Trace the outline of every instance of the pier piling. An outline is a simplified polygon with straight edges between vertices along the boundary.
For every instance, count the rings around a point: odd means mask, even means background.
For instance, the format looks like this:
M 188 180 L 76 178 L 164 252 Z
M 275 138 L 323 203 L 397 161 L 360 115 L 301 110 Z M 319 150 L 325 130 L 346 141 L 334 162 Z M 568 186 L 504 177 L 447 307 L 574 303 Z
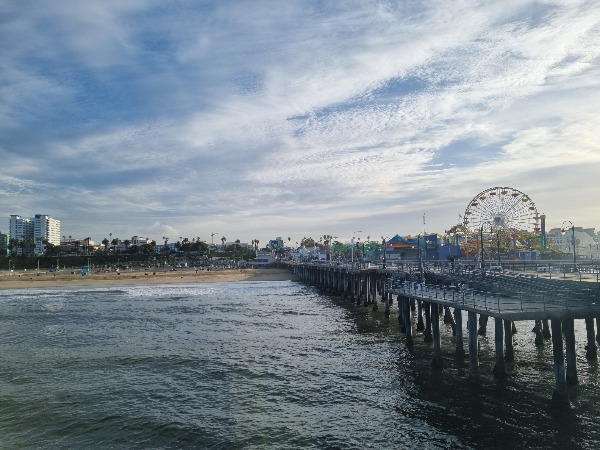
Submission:
M 595 337 L 594 320 L 592 317 L 586 317 L 585 322 L 587 335 L 586 356 L 587 359 L 597 359 L 597 346 L 595 341 Z
M 568 385 L 576 385 L 578 382 L 576 367 L 576 349 L 575 342 L 574 323 L 574 319 L 568 318 L 563 321 L 563 326 L 565 337 L 566 359 L 566 381 Z
M 439 314 L 439 308 L 433 307 L 431 313 L 432 334 L 433 348 L 433 354 L 432 367 L 435 369 L 441 369 L 443 366 L 443 362 L 441 354 L 441 343 L 439 323 L 440 323 Z
M 417 323 L 416 330 L 418 331 L 422 331 L 426 328 L 425 327 L 423 320 L 423 309 L 422 300 L 417 300 L 417 315 L 418 313 L 417 319 Z
M 425 323 L 424 338 L 424 342 L 432 342 L 432 326 L 431 313 L 433 308 L 437 308 L 437 304 L 432 306 L 429 302 L 423 302 L 423 306 L 425 314 Z
M 552 319 L 551 322 L 554 364 L 555 384 L 555 389 L 552 398 L 554 403 L 561 405 L 569 404 L 568 394 L 566 388 L 566 382 L 565 363 L 563 347 L 562 322 L 560 319 Z
M 499 318 L 494 318 L 495 326 L 495 364 L 493 369 L 493 373 L 496 378 L 505 378 L 506 376 L 505 364 L 504 349 L 504 323 L 503 319 Z
M 454 314 L 456 326 L 456 355 L 457 359 L 462 360 L 464 357 L 464 345 L 463 341 L 462 318 L 462 311 L 456 307 L 454 310 Z
M 479 383 L 480 379 L 479 374 L 478 345 L 477 320 L 477 315 L 475 312 L 469 311 L 467 324 L 469 345 L 469 353 L 470 381 L 474 383 Z
M 405 297 L 404 304 L 404 325 L 405 329 L 406 345 L 409 347 L 413 347 L 412 328 L 411 318 L 410 299 Z
M 513 331 L 514 323 L 509 320 L 504 320 L 505 340 L 505 355 L 504 357 L 505 361 L 514 361 L 513 335 Z

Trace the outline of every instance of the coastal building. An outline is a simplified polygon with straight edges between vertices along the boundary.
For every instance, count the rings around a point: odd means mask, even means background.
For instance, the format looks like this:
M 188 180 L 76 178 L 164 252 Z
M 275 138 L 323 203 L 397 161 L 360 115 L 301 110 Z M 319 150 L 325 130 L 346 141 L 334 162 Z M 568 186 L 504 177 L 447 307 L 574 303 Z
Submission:
M 68 254 L 91 254 L 98 250 L 99 247 L 94 240 L 89 237 L 82 239 L 74 238 L 71 236 L 66 237 L 64 236 L 60 243 L 61 251 Z
M 252 267 L 264 267 L 272 265 L 276 262 L 276 255 L 272 252 L 262 252 L 258 251 L 256 256 L 253 260 L 249 261 L 248 265 Z
M 20 244 L 15 248 L 10 250 L 17 254 L 22 254 L 25 246 L 29 239 L 33 239 L 33 224 L 31 220 L 18 215 L 11 215 L 9 225 L 9 239 L 15 240 Z
M 35 247 L 35 254 L 43 254 L 45 251 L 45 241 L 53 245 L 60 246 L 61 241 L 60 230 L 60 221 L 52 218 L 47 215 L 39 214 L 35 214 L 33 221 L 33 227 Z
M 10 233 L 8 238 L 18 241 L 18 246 L 12 250 L 19 255 L 27 251 L 31 251 L 37 254 L 43 254 L 46 242 L 58 246 L 61 244 L 60 233 L 60 221 L 43 214 L 37 214 L 32 218 L 28 219 L 18 215 L 11 215 L 9 225 Z
M 152 241 L 151 239 L 139 236 L 133 236 L 131 239 L 131 245 L 134 246 L 141 246 L 146 244 L 150 244 Z

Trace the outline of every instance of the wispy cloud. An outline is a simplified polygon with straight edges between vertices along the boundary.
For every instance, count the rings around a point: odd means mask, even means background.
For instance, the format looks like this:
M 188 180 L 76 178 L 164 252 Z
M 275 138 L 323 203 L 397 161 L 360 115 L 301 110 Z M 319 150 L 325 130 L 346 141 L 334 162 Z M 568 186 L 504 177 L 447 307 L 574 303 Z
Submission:
M 0 215 L 45 213 L 60 218 L 68 234 L 86 234 L 100 240 L 108 233 L 206 237 L 211 231 L 246 240 L 283 234 L 307 235 L 333 231 L 341 237 L 358 228 L 373 228 L 371 235 L 418 232 L 423 211 L 428 210 L 429 227 L 443 231 L 451 226 L 473 196 L 489 186 L 510 185 L 529 193 L 550 218 L 568 215 L 586 226 L 600 225 L 600 216 L 586 206 L 600 193 L 600 187 L 585 176 L 600 167 L 598 141 L 600 7 L 593 1 L 509 1 L 501 3 L 481 0 L 451 4 L 396 2 L 204 2 L 195 4 L 154 2 L 12 2 L 0 22 L 4 52 L 0 56 L 0 184 Z M 582 185 L 580 208 L 571 200 L 560 201 L 566 183 Z

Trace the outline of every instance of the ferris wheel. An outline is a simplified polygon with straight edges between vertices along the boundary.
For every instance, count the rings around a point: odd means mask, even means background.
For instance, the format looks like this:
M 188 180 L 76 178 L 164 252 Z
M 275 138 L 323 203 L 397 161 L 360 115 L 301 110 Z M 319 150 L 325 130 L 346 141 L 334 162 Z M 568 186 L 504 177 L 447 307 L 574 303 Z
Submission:
M 464 216 L 464 227 L 471 231 L 483 230 L 484 224 L 489 224 L 494 231 L 509 231 L 536 232 L 540 230 L 539 225 L 540 218 L 535 205 L 531 200 L 529 196 L 516 189 L 508 187 L 494 187 L 485 190 L 474 197 L 467 207 Z

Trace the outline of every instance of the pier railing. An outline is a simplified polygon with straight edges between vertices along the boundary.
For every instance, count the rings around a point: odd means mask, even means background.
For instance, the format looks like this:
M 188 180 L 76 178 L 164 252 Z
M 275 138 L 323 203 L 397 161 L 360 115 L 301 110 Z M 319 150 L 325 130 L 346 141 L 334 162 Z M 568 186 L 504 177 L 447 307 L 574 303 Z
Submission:
M 548 313 L 559 312 L 577 316 L 583 314 L 587 315 L 591 311 L 600 312 L 600 300 L 594 291 L 590 289 L 588 292 L 578 292 L 560 291 L 551 293 L 547 292 L 515 292 L 511 293 L 487 291 L 467 287 L 455 286 L 438 286 L 415 282 L 404 282 L 399 286 L 391 281 L 386 287 L 390 293 L 432 302 L 467 310 L 484 311 L 494 315 L 504 315 L 514 313 L 529 313 L 536 315 L 544 316 Z

